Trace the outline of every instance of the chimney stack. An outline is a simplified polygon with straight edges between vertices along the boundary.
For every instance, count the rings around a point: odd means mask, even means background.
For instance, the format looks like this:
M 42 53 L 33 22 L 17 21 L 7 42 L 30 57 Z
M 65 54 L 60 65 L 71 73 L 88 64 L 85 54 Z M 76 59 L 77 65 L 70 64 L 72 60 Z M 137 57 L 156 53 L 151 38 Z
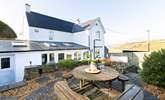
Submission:
M 31 5 L 27 4 L 25 4 L 26 10 L 26 12 L 30 13 L 31 9 L 30 11 Z

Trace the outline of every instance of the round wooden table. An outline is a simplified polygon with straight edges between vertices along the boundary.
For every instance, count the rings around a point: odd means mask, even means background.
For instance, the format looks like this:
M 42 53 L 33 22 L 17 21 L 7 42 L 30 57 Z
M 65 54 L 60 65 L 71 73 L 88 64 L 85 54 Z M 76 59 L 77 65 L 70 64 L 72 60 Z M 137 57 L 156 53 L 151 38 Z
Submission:
M 82 65 L 84 66 L 75 67 L 77 68 L 73 69 L 72 73 L 74 77 L 80 80 L 80 89 L 82 86 L 82 81 L 81 83 L 82 79 L 84 81 L 94 81 L 92 82 L 99 81 L 110 81 L 115 79 L 118 78 L 119 74 L 117 71 L 109 67 L 106 67 L 106 66 L 101 70 L 102 71 L 96 74 L 93 74 L 85 72 L 85 70 L 83 69 L 91 67 L 88 65 Z

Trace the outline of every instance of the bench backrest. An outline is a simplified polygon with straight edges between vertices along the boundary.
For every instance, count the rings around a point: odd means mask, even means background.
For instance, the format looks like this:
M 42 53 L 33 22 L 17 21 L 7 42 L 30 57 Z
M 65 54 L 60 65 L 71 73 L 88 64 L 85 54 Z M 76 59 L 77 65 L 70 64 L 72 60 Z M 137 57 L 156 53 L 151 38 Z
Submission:
M 57 95 L 59 99 L 64 100 L 90 100 L 88 97 L 84 96 L 81 95 L 77 93 L 70 89 L 70 88 L 66 82 L 64 81 L 60 81 L 56 83 L 55 82 L 54 88 L 55 92 Z
M 126 84 L 126 88 L 124 92 L 119 96 L 118 100 L 143 100 L 144 96 L 142 88 L 139 87 L 139 86 L 131 84 L 128 84 L 127 86 Z

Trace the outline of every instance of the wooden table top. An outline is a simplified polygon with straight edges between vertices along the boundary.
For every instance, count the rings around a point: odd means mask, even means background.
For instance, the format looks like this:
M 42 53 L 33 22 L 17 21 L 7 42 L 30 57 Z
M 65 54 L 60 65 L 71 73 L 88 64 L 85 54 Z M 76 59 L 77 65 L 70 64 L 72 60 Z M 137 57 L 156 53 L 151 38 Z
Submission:
M 109 67 L 106 67 L 105 65 L 104 69 L 102 69 L 100 73 L 94 74 L 89 73 L 85 72 L 85 70 L 83 69 L 91 67 L 88 65 L 83 65 L 83 66 L 76 67 L 76 68 L 72 70 L 72 73 L 74 77 L 81 80 L 92 81 L 106 81 L 113 80 L 117 78 L 118 78 L 119 74 L 117 71 Z

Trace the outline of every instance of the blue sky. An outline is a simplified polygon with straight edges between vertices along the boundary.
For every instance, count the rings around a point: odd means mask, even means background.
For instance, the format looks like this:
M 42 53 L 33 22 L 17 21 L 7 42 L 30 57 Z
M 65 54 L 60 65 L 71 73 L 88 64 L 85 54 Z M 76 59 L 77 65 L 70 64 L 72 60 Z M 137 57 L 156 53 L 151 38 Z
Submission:
M 32 7 L 30 8 L 34 11 L 41 13 L 59 18 L 70 21 L 75 22 L 77 18 L 79 18 L 81 22 L 98 17 L 101 17 L 101 19 L 105 28 L 107 33 L 105 35 L 105 43 L 108 45 L 112 45 L 127 42 L 133 41 L 146 40 L 147 38 L 147 34 L 146 30 L 150 29 L 151 33 L 151 39 L 160 39 L 165 38 L 165 29 L 164 31 L 165 23 L 165 0 L 23 0 L 0 0 L 0 20 L 4 21 L 10 25 L 17 33 L 21 33 L 22 18 L 25 9 L 24 4 L 29 3 Z

